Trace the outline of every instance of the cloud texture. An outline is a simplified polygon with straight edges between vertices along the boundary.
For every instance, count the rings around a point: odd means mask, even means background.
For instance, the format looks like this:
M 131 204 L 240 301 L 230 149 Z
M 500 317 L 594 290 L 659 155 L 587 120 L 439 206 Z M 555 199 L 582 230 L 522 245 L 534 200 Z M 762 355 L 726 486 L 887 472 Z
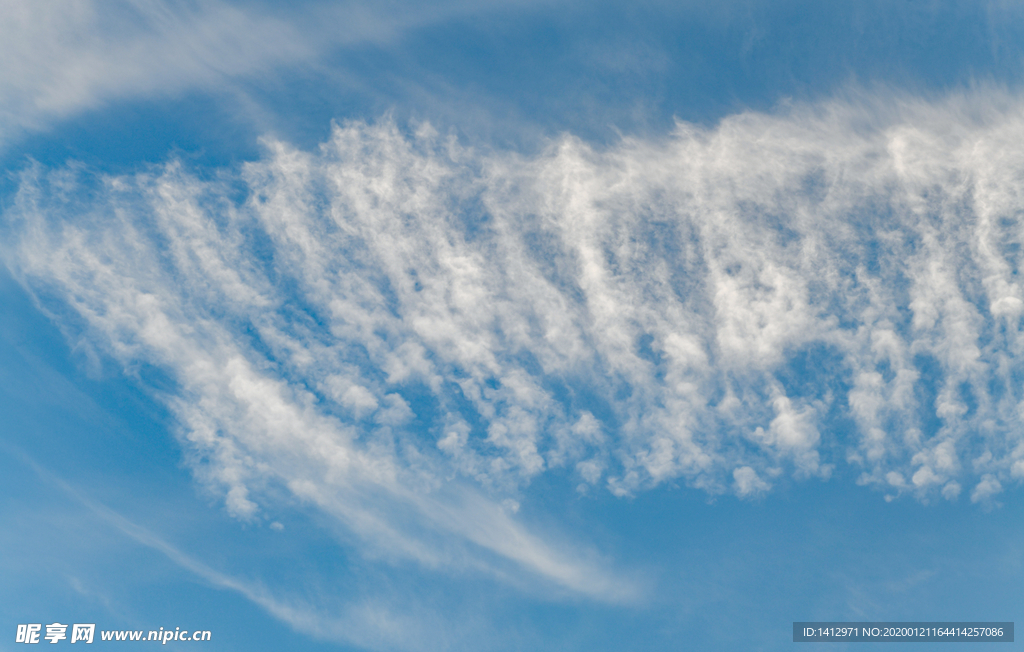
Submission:
M 276 11 L 265 4 L 227 0 L 109 0 L 101 3 L 94 0 L 0 0 L 0 58 L 5 64 L 0 70 L 0 150 L 28 133 L 50 128 L 64 119 L 122 101 L 175 98 L 194 90 L 238 95 L 243 105 L 259 114 L 247 93 L 260 81 L 291 73 L 297 68 L 318 66 L 333 51 L 369 44 L 388 45 L 406 33 L 450 18 L 489 11 L 491 5 L 454 0 L 426 5 L 398 0 L 383 5 L 355 0 L 342 3 L 305 0 L 289 5 L 289 12 Z M 512 7 L 530 6 L 533 0 L 512 3 Z
M 628 140 L 599 151 L 567 134 L 537 156 L 476 152 L 424 125 L 405 131 L 389 121 L 345 123 L 314 153 L 267 141 L 265 158 L 214 178 L 201 178 L 175 162 L 133 176 L 101 177 L 74 166 L 59 170 L 27 169 L 4 220 L 6 263 L 74 339 L 140 375 L 172 408 L 193 468 L 239 518 L 261 519 L 280 490 L 320 507 L 379 554 L 417 560 L 433 568 L 458 562 L 509 578 L 509 563 L 572 592 L 619 601 L 634 591 L 597 557 L 552 544 L 517 521 L 517 490 L 546 471 L 570 474 L 581 491 L 606 490 L 625 496 L 673 480 L 714 493 L 763 494 L 785 477 L 827 477 L 837 465 L 855 468 L 861 482 L 923 498 L 964 496 L 986 503 L 1024 477 L 1021 243 L 1024 236 L 1024 154 L 1006 144 L 1024 140 L 1024 103 L 1012 96 L 981 92 L 934 102 L 836 101 L 779 113 L 735 115 L 708 130 L 684 123 L 661 141 Z

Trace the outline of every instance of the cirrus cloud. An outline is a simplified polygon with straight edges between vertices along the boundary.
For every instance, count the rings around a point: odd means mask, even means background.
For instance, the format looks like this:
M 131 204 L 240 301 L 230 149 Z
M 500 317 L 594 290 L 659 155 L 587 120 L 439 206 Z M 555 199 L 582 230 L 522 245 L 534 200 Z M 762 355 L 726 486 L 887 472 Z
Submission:
M 761 495 L 785 477 L 827 477 L 839 465 L 888 492 L 954 499 L 965 486 L 973 502 L 987 502 L 1022 475 L 1022 293 L 1020 285 L 1024 160 L 1009 144 L 1024 136 L 1024 104 L 1016 97 L 988 91 L 936 101 L 834 101 L 771 115 L 745 112 L 707 130 L 683 123 L 662 140 L 627 139 L 601 150 L 566 135 L 537 155 L 477 152 L 423 124 L 405 132 L 391 121 L 345 123 L 313 153 L 268 140 L 265 157 L 210 182 L 173 163 L 130 176 L 107 177 L 76 168 L 24 171 L 16 200 L 5 214 L 6 263 L 70 335 L 131 370 L 153 366 L 171 379 L 157 391 L 177 417 L 190 464 L 238 518 L 259 519 L 280 489 L 317 506 L 376 552 L 440 568 L 459 562 L 509 579 L 515 566 L 569 591 L 611 600 L 629 599 L 637 591 L 598 555 L 567 551 L 522 524 L 516 514 L 518 490 L 542 473 L 568 473 L 583 492 L 603 488 L 624 496 L 676 479 L 714 494 Z

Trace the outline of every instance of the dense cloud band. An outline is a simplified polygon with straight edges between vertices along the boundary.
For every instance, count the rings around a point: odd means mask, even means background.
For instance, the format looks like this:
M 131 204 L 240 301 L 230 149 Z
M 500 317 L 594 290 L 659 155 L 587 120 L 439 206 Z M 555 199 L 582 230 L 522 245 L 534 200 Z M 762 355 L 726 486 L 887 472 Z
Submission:
M 582 491 L 600 486 L 625 495 L 677 478 L 713 493 L 760 494 L 784 477 L 828 476 L 837 465 L 851 465 L 864 482 L 898 493 L 989 501 L 1007 484 L 1024 478 L 1021 259 L 1024 160 L 1011 144 L 1024 138 L 1020 103 L 1004 97 L 998 110 L 979 97 L 888 107 L 831 103 L 776 116 L 743 113 L 707 130 L 683 124 L 661 142 L 630 140 L 599 151 L 567 135 L 538 156 L 475 153 L 424 125 L 406 134 L 390 122 L 339 126 L 316 153 L 269 142 L 266 156 L 225 181 L 203 181 L 174 164 L 135 176 L 93 179 L 79 169 L 26 171 L 15 204 L 7 212 L 8 264 L 68 329 L 127 366 L 150 364 L 170 374 L 175 388 L 161 391 L 180 421 L 197 473 L 224 490 L 229 508 L 245 518 L 256 515 L 259 491 L 275 482 L 333 512 L 357 531 L 395 540 L 394 522 L 367 507 L 380 496 L 423 515 L 425 528 L 452 533 L 577 589 L 603 593 L 538 540 L 527 554 L 501 542 L 516 529 L 508 500 L 487 525 L 458 514 L 480 498 L 445 499 L 445 485 L 458 475 L 485 494 L 514 497 L 516 487 L 553 468 L 572 475 Z M 405 553 L 434 563 L 407 532 Z

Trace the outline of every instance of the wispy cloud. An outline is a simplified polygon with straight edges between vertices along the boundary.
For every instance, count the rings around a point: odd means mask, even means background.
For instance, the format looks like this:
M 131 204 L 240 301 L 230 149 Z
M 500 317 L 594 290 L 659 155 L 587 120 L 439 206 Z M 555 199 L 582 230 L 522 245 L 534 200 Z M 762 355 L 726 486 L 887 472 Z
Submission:
M 371 44 L 388 45 L 412 29 L 456 16 L 486 11 L 488 4 L 455 1 L 426 5 L 401 1 L 384 4 L 359 2 L 331 3 L 308 1 L 292 4 L 287 14 L 256 4 L 217 0 L 199 3 L 188 0 L 46 0 L 39 2 L 0 0 L 0 60 L 5 61 L 0 73 L 0 147 L 23 132 L 48 128 L 61 119 L 117 101 L 171 97 L 194 90 L 242 92 L 245 81 L 296 66 L 313 66 L 337 48 Z
M 387 598 L 375 597 L 340 603 L 330 609 L 306 599 L 283 595 L 269 588 L 259 581 L 235 576 L 216 569 L 171 543 L 157 533 L 135 522 L 93 498 L 40 465 L 21 450 L 8 444 L 4 449 L 29 467 L 45 482 L 60 489 L 67 497 L 85 509 L 101 523 L 131 540 L 162 555 L 179 568 L 217 589 L 235 592 L 303 634 L 317 638 L 353 644 L 369 649 L 391 649 L 418 650 L 433 649 L 430 642 L 439 638 L 437 614 L 418 613 L 416 609 L 396 610 Z M 109 599 L 88 589 L 77 579 L 72 577 L 69 581 L 73 589 L 90 599 L 101 601 L 108 610 L 112 608 Z M 449 637 L 458 633 L 446 632 Z
M 418 440 L 411 403 L 425 362 L 413 342 L 388 352 L 380 342 L 370 354 L 388 356 L 392 381 L 348 356 L 359 343 L 338 340 L 331 332 L 346 325 L 319 325 L 314 296 L 294 295 L 273 280 L 274 258 L 245 258 L 259 245 L 252 213 L 236 211 L 197 181 L 176 168 L 149 180 L 146 189 L 122 178 L 102 181 L 106 191 L 133 201 L 156 201 L 164 206 L 137 222 L 135 210 L 92 216 L 99 222 L 59 228 L 66 247 L 86 256 L 77 262 L 54 260 L 57 283 L 71 282 L 87 294 L 70 300 L 115 357 L 130 367 L 143 363 L 170 370 L 176 386 L 161 393 L 180 420 L 190 456 L 201 478 L 224 489 L 228 509 L 244 520 L 259 516 L 252 494 L 277 486 L 323 509 L 370 545 L 375 555 L 415 559 L 430 567 L 474 568 L 519 582 L 523 574 L 510 572 L 514 566 L 567 591 L 615 601 L 631 599 L 637 591 L 631 582 L 615 576 L 598 557 L 551 545 L 517 521 L 502 504 L 450 475 L 436 449 Z M 43 224 L 22 222 L 25 247 L 15 257 L 57 244 Z M 34 197 L 22 193 L 23 206 L 48 199 L 59 185 L 75 195 L 70 178 L 51 177 Z M 339 320 L 367 318 L 356 304 Z M 372 338 L 376 324 L 360 324 Z M 365 307 L 383 317 L 380 305 Z M 341 282 L 361 282 L 358 273 Z M 339 301 L 359 301 L 359 296 L 345 296 Z
M 835 101 L 772 115 L 741 113 L 708 130 L 683 124 L 662 140 L 630 140 L 599 151 L 567 135 L 537 157 L 473 151 L 423 125 L 406 134 L 389 121 L 340 125 L 316 153 L 269 141 L 266 156 L 226 182 L 201 181 L 176 163 L 131 177 L 92 177 L 80 169 L 26 170 L 16 201 L 6 215 L 6 262 L 60 323 L 130 369 L 145 363 L 169 372 L 173 385 L 158 390 L 177 416 L 192 466 L 240 518 L 261 518 L 260 503 L 282 488 L 324 510 L 381 555 L 415 559 L 430 567 L 466 566 L 509 577 L 514 566 L 572 592 L 615 601 L 636 593 L 598 556 L 556 546 L 517 520 L 516 488 L 551 470 L 574 475 L 582 491 L 603 487 L 623 496 L 676 478 L 713 493 L 763 494 L 784 477 L 827 477 L 836 465 L 851 465 L 865 482 L 893 494 L 956 498 L 963 485 L 973 501 L 987 502 L 1021 476 L 1021 314 L 1021 159 L 1007 144 L 1024 136 L 1022 101 L 995 91 L 938 100 Z M 245 183 L 249 197 L 239 204 L 225 183 Z
M 232 75 L 252 73 L 271 64 L 307 59 L 315 54 L 315 44 L 301 39 L 295 26 L 269 16 L 249 15 L 225 3 L 166 3 L 138 0 L 99 4 L 86 0 L 55 0 L 39 3 L 8 0 L 2 6 L 5 19 L 0 27 L 0 55 L 6 63 L 0 77 L 1 110 L 8 136 L 20 129 L 37 129 L 48 126 L 51 121 L 122 98 L 177 93 L 193 85 L 211 84 Z

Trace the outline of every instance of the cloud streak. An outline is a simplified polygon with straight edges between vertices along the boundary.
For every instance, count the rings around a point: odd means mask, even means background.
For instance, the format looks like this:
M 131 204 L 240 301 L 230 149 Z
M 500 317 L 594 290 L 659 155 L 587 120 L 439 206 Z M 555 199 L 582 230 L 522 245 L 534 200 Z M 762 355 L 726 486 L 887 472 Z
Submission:
M 138 374 L 155 367 L 171 379 L 157 391 L 176 414 L 192 467 L 240 519 L 260 519 L 280 490 L 316 505 L 377 555 L 417 560 L 430 568 L 469 567 L 510 579 L 518 567 L 562 590 L 614 601 L 632 599 L 637 590 L 597 555 L 555 545 L 516 517 L 518 490 L 543 472 L 569 474 L 582 492 L 604 488 L 622 496 L 678 480 L 713 494 L 762 495 L 785 478 L 828 477 L 837 466 L 855 469 L 861 483 L 927 499 L 965 495 L 984 504 L 1024 476 L 1020 262 L 1023 160 L 1006 144 L 1024 136 L 1024 106 L 1017 97 L 983 91 L 936 101 L 838 100 L 772 114 L 740 113 L 707 130 L 683 123 L 662 140 L 628 139 L 600 150 L 567 135 L 536 156 L 476 152 L 422 124 L 406 132 L 389 121 L 341 124 L 316 152 L 267 140 L 265 157 L 218 181 L 201 180 L 176 162 L 132 176 L 99 177 L 79 168 L 27 170 L 5 219 L 7 264 L 67 332 Z
M 458 16 L 488 11 L 487 4 L 459 2 L 436 3 L 425 9 L 420 3 L 394 2 L 389 4 L 301 2 L 286 15 L 258 5 L 220 0 L 198 3 L 187 0 L 121 0 L 99 3 L 89 0 L 48 0 L 41 2 L 2 0 L 0 10 L 6 18 L 0 26 L 0 58 L 6 63 L 0 71 L 0 145 L 4 145 L 27 132 L 44 130 L 63 119 L 119 101 L 174 97 L 197 90 L 233 93 L 244 96 L 246 83 L 297 66 L 315 70 L 325 57 L 340 48 L 391 44 L 408 31 Z
M 8 452 L 32 469 L 39 477 L 63 491 L 66 495 L 85 508 L 101 522 L 137 543 L 161 554 L 178 567 L 217 589 L 235 592 L 296 630 L 321 639 L 352 643 L 368 649 L 403 649 L 412 650 L 431 649 L 429 641 L 454 632 L 438 632 L 438 614 L 409 613 L 408 608 L 401 614 L 386 599 L 366 597 L 327 609 L 306 599 L 280 595 L 257 581 L 233 576 L 213 568 L 169 542 L 157 533 L 140 525 L 104 504 L 93 499 L 43 467 L 17 447 L 7 445 Z M 76 591 L 87 593 L 78 580 L 71 579 Z M 109 601 L 102 599 L 109 609 Z

